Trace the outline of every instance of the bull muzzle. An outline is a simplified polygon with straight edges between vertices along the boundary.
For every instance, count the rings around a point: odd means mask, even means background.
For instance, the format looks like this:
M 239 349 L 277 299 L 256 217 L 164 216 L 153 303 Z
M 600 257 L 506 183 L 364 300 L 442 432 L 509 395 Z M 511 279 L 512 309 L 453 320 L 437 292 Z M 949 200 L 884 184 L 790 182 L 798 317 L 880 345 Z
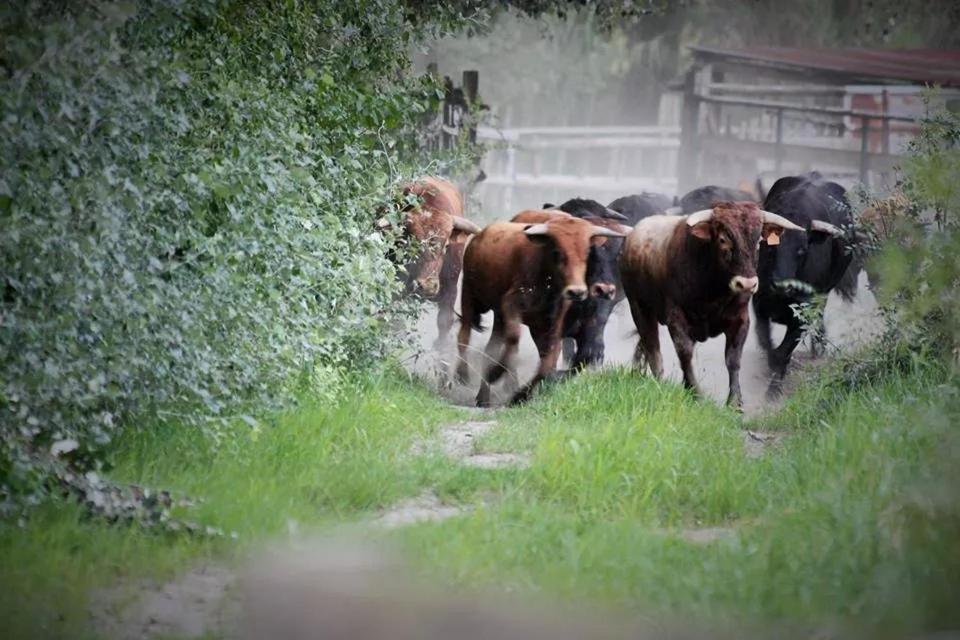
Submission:
M 412 293 L 427 297 L 431 297 L 437 295 L 439 291 L 439 279 L 435 278 L 429 278 L 427 279 L 415 279 L 411 284 L 411 289 Z
M 582 301 L 586 299 L 588 294 L 587 287 L 582 285 L 571 285 L 564 289 L 563 293 L 566 298 L 573 301 Z
M 733 293 L 747 293 L 752 294 L 757 291 L 759 284 L 759 280 L 757 276 L 752 277 L 734 276 L 729 283 L 729 287 Z
M 595 283 L 591 289 L 591 295 L 596 298 L 611 300 L 616 296 L 616 287 L 614 284 L 606 283 Z

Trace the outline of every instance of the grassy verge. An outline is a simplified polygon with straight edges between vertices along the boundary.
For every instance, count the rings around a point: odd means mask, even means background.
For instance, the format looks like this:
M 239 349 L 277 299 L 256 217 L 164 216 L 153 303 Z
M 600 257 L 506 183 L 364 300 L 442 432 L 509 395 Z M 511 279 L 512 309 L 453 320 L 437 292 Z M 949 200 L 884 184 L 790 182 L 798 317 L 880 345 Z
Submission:
M 205 498 L 186 516 L 239 533 L 239 541 L 209 541 L 155 534 L 84 520 L 76 506 L 47 506 L 38 511 L 28 530 L 0 530 L 0 582 L 17 588 L 0 590 L 0 616 L 11 637 L 78 635 L 85 629 L 89 589 L 128 577 L 163 577 L 205 556 L 228 562 L 231 554 L 286 532 L 292 521 L 305 528 L 354 519 L 432 486 L 446 500 L 476 502 L 493 494 L 493 501 L 464 517 L 406 528 L 396 534 L 430 574 L 459 585 L 485 585 L 596 601 L 643 611 L 728 620 L 776 620 L 804 624 L 838 620 L 894 633 L 959 626 L 960 510 L 957 506 L 960 399 L 939 368 L 915 367 L 838 394 L 832 374 L 807 385 L 776 415 L 746 426 L 789 433 L 783 444 L 756 460 L 744 456 L 743 425 L 735 414 L 624 369 L 582 376 L 545 393 L 527 407 L 499 411 L 498 428 L 479 441 L 481 450 L 530 452 L 533 464 L 527 469 L 482 470 L 464 467 L 436 455 L 410 456 L 413 440 L 431 435 L 439 424 L 464 418 L 422 386 L 390 377 L 361 384 L 337 407 L 306 406 L 280 417 L 256 436 L 247 429 L 219 442 L 173 424 L 131 433 L 117 446 L 114 476 Z M 708 527 L 730 530 L 709 545 L 689 542 L 684 535 Z
M 784 620 L 803 625 L 835 620 L 893 633 L 960 626 L 960 513 L 955 462 L 960 440 L 955 424 L 960 405 L 939 369 L 915 369 L 838 396 L 832 388 L 833 375 L 808 385 L 777 415 L 747 426 L 790 432 L 783 446 L 754 461 L 743 456 L 743 433 L 735 417 L 723 409 L 689 399 L 681 390 L 621 371 L 581 378 L 525 408 L 501 413 L 502 428 L 482 443 L 493 450 L 520 448 L 532 452 L 534 463 L 505 489 L 502 502 L 464 518 L 405 530 L 406 543 L 434 573 L 460 584 L 516 588 L 713 620 Z M 683 534 L 705 527 L 729 527 L 733 534 L 706 545 L 686 541 Z
M 360 383 L 338 406 L 305 406 L 279 417 L 257 435 L 244 425 L 219 440 L 174 424 L 129 432 L 117 446 L 113 477 L 204 499 L 182 516 L 238 533 L 238 541 L 205 539 L 146 532 L 135 527 L 115 526 L 85 519 L 80 509 L 72 505 L 47 505 L 34 514 L 27 530 L 0 528 L 0 614 L 5 637 L 78 637 L 88 631 L 87 601 L 91 588 L 145 575 L 162 579 L 201 557 L 218 557 L 226 563 L 231 555 L 284 532 L 295 523 L 301 530 L 371 511 L 417 492 L 432 477 L 449 475 L 442 460 L 409 456 L 414 440 L 431 434 L 441 422 L 455 420 L 459 413 L 439 401 L 424 387 L 392 376 Z

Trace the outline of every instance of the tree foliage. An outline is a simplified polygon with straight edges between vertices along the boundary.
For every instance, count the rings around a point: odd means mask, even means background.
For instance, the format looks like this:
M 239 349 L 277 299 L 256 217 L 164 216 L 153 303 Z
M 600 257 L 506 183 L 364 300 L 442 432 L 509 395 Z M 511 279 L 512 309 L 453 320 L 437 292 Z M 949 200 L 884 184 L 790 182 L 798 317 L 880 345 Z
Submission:
M 409 75 L 408 43 L 463 21 L 455 9 L 422 17 L 398 0 L 315 1 L 143 0 L 136 2 L 43 2 L 3 4 L 0 13 L 0 354 L 0 505 L 15 510 L 36 493 L 50 470 L 37 462 L 52 451 L 82 470 L 98 467 L 101 451 L 121 425 L 143 425 L 158 417 L 194 422 L 237 417 L 256 427 L 256 416 L 290 397 L 301 384 L 321 393 L 337 369 L 375 363 L 392 345 L 387 328 L 404 308 L 393 303 L 396 287 L 381 237 L 372 232 L 376 205 L 400 177 L 420 171 L 418 125 L 440 95 L 430 79 Z

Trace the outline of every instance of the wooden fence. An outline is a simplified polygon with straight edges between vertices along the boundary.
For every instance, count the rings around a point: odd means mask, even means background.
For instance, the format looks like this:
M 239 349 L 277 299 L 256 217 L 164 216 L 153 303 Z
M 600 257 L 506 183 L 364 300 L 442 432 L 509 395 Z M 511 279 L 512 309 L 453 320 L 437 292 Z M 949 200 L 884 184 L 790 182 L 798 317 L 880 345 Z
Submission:
M 620 196 L 646 190 L 669 194 L 676 192 L 675 166 L 679 142 L 679 128 L 670 126 L 566 126 L 560 127 L 477 128 L 477 140 L 489 146 L 482 165 L 487 177 L 481 185 L 479 194 L 490 214 L 501 217 L 523 208 L 536 207 L 547 201 L 557 203 L 572 197 L 588 197 L 606 203 Z
M 695 72 L 691 71 L 685 79 L 681 120 L 681 142 L 677 162 L 678 183 L 681 191 L 706 183 L 734 185 L 765 173 L 775 176 L 798 173 L 815 169 L 838 176 L 845 175 L 874 189 L 887 180 L 901 160 L 898 149 L 891 148 L 891 123 L 917 123 L 916 117 L 880 112 L 862 111 L 822 104 L 842 99 L 845 87 L 792 85 L 771 86 L 715 82 L 703 84 L 698 91 Z

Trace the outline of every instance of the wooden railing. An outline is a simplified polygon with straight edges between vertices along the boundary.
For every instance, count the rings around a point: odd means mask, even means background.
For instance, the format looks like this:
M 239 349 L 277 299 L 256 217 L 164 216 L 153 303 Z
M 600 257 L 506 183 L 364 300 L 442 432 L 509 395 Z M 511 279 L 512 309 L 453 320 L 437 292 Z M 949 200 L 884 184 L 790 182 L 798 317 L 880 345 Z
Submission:
M 518 207 L 538 206 L 545 200 L 559 200 L 579 196 L 608 201 L 620 196 L 645 190 L 673 194 L 676 190 L 675 166 L 680 132 L 678 127 L 650 126 L 569 126 L 565 127 L 522 127 L 507 129 L 478 127 L 477 141 L 490 145 L 483 165 L 487 176 L 482 186 L 489 206 L 494 206 L 507 213 Z

